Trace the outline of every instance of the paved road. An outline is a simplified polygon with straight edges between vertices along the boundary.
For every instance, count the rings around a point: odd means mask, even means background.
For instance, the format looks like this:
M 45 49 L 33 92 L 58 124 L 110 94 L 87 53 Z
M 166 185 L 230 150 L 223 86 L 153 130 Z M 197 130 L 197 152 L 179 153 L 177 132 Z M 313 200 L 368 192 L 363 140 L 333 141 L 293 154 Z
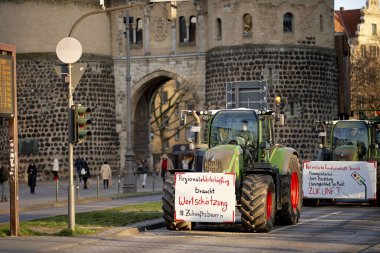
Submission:
M 357 206 L 327 206 L 314 208 L 310 207 L 304 208 L 300 222 L 294 226 L 276 226 L 271 233 L 256 234 L 242 232 L 240 224 L 227 225 L 205 225 L 197 224 L 194 231 L 169 231 L 163 228 L 141 232 L 131 231 L 124 231 L 118 234 L 104 235 L 92 237 L 33 237 L 11 238 L 0 238 L 0 252 L 47 253 L 53 252 L 66 253 L 74 252 L 79 253 L 95 253 L 99 252 L 116 253 L 120 252 L 137 253 L 207 252 L 333 252 L 380 252 L 380 208 Z
M 245 233 L 242 229 L 240 224 L 227 225 L 223 224 L 198 224 L 193 231 L 169 231 L 161 227 L 151 230 L 150 229 L 139 232 L 137 228 L 146 228 L 153 224 L 162 225 L 162 218 L 153 222 L 134 224 L 130 227 L 114 228 L 96 236 L 76 237 L 10 237 L 0 238 L 0 252 L 25 253 L 75 252 L 79 253 L 116 252 L 145 252 L 164 253 L 179 252 L 333 252 L 380 252 L 380 208 L 374 207 L 350 205 L 336 205 L 338 206 L 304 207 L 300 222 L 294 226 L 276 226 L 272 232 L 263 234 Z M 154 191 L 158 194 L 152 194 L 130 198 L 116 199 L 111 199 L 109 194 L 117 193 L 117 187 L 106 190 L 100 190 L 100 195 L 95 202 L 80 203 L 88 198 L 97 196 L 97 191 L 94 187 L 78 196 L 77 212 L 99 209 L 139 202 L 160 200 L 161 196 L 161 185 Z M 43 206 L 44 202 L 55 202 L 55 185 L 39 184 L 36 195 L 29 195 L 26 185 L 20 185 L 20 205 L 26 210 L 37 203 Z M 67 205 L 55 207 L 49 207 L 20 212 L 21 220 L 60 214 L 67 214 Z M 152 187 L 143 188 L 138 187 L 138 191 L 152 192 Z M 1 203 L 0 212 L 10 203 Z M 8 213 L 3 213 L 0 217 L 6 219 Z M 152 177 L 150 181 L 152 186 Z

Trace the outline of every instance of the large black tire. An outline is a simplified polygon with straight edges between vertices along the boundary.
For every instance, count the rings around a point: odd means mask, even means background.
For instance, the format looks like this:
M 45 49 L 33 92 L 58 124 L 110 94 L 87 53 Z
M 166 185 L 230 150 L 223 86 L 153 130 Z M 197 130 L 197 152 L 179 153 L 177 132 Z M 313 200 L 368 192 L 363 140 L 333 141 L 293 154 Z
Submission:
M 254 174 L 246 176 L 243 182 L 242 194 L 241 201 L 241 214 L 243 226 L 246 231 L 253 232 L 269 232 L 273 227 L 274 222 L 275 218 L 275 208 L 276 210 L 275 201 L 275 188 L 272 176 L 266 175 L 252 175 Z
M 165 223 L 166 226 L 168 230 L 191 230 L 192 228 L 192 223 L 190 222 L 176 222 L 174 218 L 175 208 L 175 195 L 174 176 L 173 174 L 167 173 L 167 178 L 164 185 L 163 192 L 162 200 L 163 204 L 162 203 L 163 216 Z
M 290 225 L 298 223 L 300 218 L 300 214 L 302 207 L 302 176 L 299 159 L 296 155 L 292 155 L 288 166 L 289 170 L 288 174 L 282 177 L 281 188 L 281 208 L 276 214 L 276 223 L 283 225 Z

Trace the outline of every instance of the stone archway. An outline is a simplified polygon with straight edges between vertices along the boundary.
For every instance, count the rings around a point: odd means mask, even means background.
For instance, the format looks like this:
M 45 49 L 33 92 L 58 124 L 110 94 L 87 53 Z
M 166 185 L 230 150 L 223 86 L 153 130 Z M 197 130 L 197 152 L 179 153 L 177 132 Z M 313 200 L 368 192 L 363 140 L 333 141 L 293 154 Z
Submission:
M 142 158 L 151 158 L 150 147 L 150 104 L 155 91 L 167 82 L 171 80 L 175 80 L 181 86 L 187 85 L 187 82 L 175 74 L 167 71 L 156 71 L 144 77 L 134 84 L 134 90 L 131 92 L 134 94 L 132 99 L 133 123 L 132 138 L 133 148 L 135 155 L 135 160 L 137 161 Z

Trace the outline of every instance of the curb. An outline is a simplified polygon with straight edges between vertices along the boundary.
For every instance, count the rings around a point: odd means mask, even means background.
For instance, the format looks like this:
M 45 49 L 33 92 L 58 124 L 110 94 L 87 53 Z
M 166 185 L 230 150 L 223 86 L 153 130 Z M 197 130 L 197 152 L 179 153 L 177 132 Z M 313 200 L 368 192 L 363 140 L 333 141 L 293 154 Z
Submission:
M 145 221 L 129 225 L 129 226 L 121 228 L 117 228 L 117 229 L 109 231 L 105 231 L 105 232 L 98 235 L 99 236 L 115 237 L 119 237 L 137 234 L 141 232 L 155 229 L 164 227 L 165 225 L 163 218 L 159 218 L 159 219 Z

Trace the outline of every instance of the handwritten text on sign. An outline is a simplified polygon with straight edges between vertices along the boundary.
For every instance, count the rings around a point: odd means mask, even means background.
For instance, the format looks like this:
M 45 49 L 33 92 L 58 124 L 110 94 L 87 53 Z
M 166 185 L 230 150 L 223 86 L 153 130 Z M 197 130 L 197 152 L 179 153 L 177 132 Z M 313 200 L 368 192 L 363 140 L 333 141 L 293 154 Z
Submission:
M 364 200 L 376 198 L 376 163 L 341 161 L 313 161 L 311 162 L 304 162 L 303 167 L 303 192 L 305 198 L 332 199 L 362 199 Z
M 235 222 L 235 174 L 215 173 L 175 173 L 175 220 L 180 221 L 205 222 Z

